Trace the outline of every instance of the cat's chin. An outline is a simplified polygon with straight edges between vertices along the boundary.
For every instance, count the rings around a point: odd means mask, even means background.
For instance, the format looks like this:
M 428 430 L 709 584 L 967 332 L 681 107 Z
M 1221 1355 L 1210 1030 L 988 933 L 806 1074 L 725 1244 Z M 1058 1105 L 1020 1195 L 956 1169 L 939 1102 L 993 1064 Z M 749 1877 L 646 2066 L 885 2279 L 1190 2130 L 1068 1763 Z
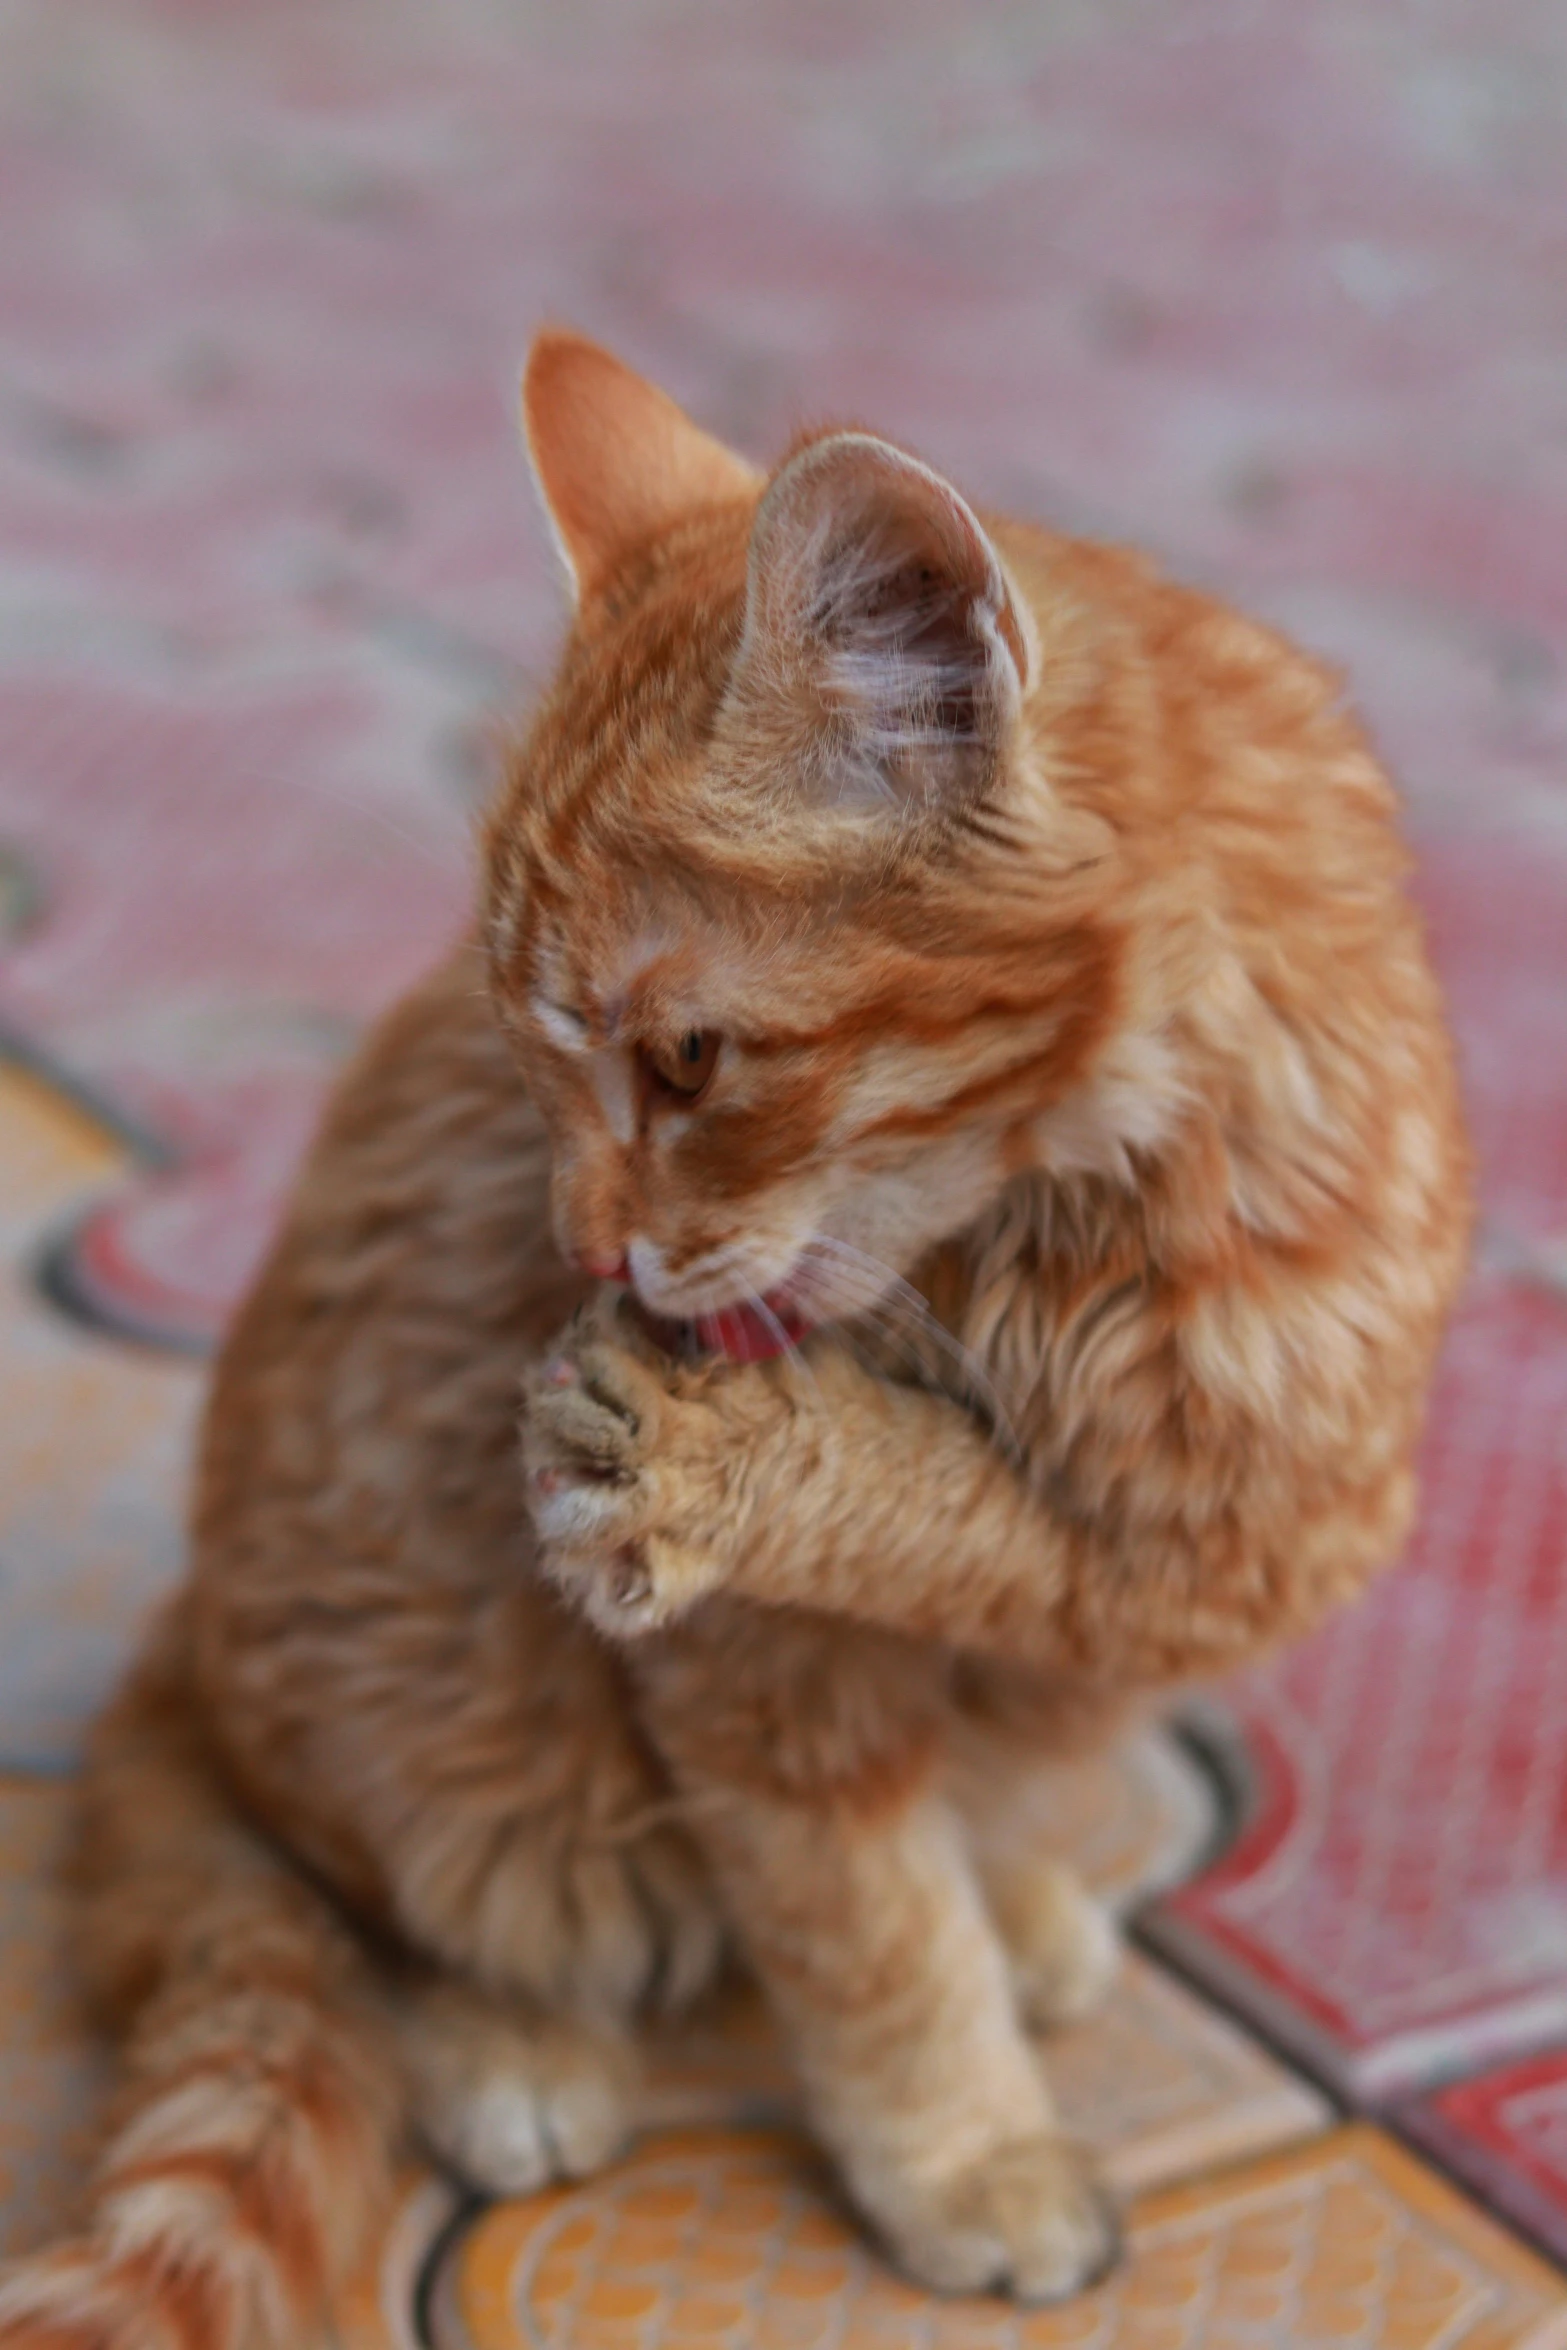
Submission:
M 744 1302 L 689 1318 L 663 1317 L 652 1312 L 632 1294 L 630 1304 L 638 1323 L 667 1354 L 686 1361 L 716 1355 L 737 1363 L 755 1363 L 785 1354 L 806 1335 L 811 1325 L 803 1318 L 796 1303 L 779 1293 L 757 1302 Z

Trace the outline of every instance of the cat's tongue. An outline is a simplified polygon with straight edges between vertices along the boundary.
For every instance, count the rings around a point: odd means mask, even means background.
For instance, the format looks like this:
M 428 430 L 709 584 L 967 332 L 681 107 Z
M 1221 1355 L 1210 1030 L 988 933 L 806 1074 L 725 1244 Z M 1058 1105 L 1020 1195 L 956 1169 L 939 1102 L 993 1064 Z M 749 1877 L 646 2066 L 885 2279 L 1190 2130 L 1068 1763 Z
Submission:
M 793 1304 L 781 1296 L 762 1299 L 761 1304 L 741 1303 L 683 1321 L 659 1317 L 638 1306 L 639 1316 L 652 1336 L 668 1353 L 682 1357 L 697 1353 L 719 1355 L 738 1363 L 752 1363 L 778 1356 L 804 1336 L 806 1327 Z
M 786 1301 L 764 1300 L 765 1311 L 748 1302 L 695 1318 L 696 1339 L 705 1350 L 738 1362 L 754 1362 L 780 1355 L 804 1336 L 804 1325 Z

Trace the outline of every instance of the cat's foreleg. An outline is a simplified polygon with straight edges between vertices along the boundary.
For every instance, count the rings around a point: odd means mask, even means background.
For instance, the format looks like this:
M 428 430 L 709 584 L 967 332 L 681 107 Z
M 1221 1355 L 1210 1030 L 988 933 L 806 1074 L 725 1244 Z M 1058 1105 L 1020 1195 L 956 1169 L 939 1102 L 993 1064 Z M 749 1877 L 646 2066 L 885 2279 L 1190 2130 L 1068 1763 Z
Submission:
M 672 1770 L 740 1937 L 788 2033 L 815 2127 L 870 2222 L 909 2273 L 943 2291 L 1008 2290 L 1027 2300 L 1052 2301 L 1088 2284 L 1114 2257 L 1114 2217 L 1081 2156 L 1060 2137 L 1047 2086 L 1016 2017 L 1007 1962 L 970 1863 L 962 1826 L 939 1792 L 939 1666 L 911 1645 L 820 1618 L 780 1617 L 720 1599 L 636 1648 L 633 1665 L 644 1718 Z
M 773 1608 L 808 1608 L 1005 1660 L 1019 1669 L 1124 1691 L 1232 1668 L 1351 1597 L 1404 1536 L 1413 1492 L 1406 1464 L 1378 1462 L 1364 1483 L 1328 1487 L 1288 1506 L 1264 1483 L 1259 1511 L 1169 1508 L 1137 1528 L 1108 1529 L 1040 1494 L 970 1414 L 946 1396 L 882 1381 L 829 1339 L 811 1346 L 803 1362 L 688 1367 L 666 1363 L 607 1312 L 569 1334 L 534 1379 L 524 1423 L 531 1498 L 545 1570 L 606 1633 L 630 1639 L 677 1619 L 701 1598 L 720 1589 Z
M 986 1609 L 1026 1572 L 1029 1615 L 1042 1618 L 1059 1577 L 1051 1540 L 1024 1485 L 975 1423 L 947 1398 L 881 1383 L 845 1352 L 825 1346 L 804 1363 L 684 1365 L 666 1360 L 606 1305 L 576 1321 L 530 1381 L 523 1426 L 530 1499 L 545 1569 L 602 1630 L 622 1639 L 653 1631 L 721 1588 L 768 1604 L 810 1607 L 941 1640 L 953 1637 L 953 1601 L 982 1629 Z M 1018 1653 L 1015 1634 L 996 1626 L 976 1643 Z

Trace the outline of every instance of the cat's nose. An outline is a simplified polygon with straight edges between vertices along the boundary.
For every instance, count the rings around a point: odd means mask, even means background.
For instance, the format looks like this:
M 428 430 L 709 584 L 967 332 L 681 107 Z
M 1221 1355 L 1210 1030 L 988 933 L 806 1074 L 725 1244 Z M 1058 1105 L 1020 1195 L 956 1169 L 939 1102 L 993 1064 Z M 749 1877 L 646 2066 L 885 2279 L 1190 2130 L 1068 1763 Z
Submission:
M 624 1283 L 630 1280 L 630 1269 L 626 1253 L 623 1249 L 618 1255 L 584 1255 L 580 1260 L 581 1269 L 594 1279 Z

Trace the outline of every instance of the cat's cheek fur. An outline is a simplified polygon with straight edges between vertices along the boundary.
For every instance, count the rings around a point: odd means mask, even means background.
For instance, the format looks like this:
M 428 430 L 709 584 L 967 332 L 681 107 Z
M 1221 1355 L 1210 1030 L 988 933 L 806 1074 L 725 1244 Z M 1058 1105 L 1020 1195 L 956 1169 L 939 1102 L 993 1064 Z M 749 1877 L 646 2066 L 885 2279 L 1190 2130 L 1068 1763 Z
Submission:
M 1006 1129 L 961 1132 L 928 1145 L 900 1164 L 866 1170 L 840 1194 L 823 1220 L 825 1253 L 824 1290 L 832 1295 L 831 1255 L 835 1243 L 893 1274 L 905 1275 L 929 1248 L 972 1221 L 990 1207 L 1016 1168 Z M 846 1266 L 842 1278 L 842 1315 L 849 1319 L 858 1301 Z

